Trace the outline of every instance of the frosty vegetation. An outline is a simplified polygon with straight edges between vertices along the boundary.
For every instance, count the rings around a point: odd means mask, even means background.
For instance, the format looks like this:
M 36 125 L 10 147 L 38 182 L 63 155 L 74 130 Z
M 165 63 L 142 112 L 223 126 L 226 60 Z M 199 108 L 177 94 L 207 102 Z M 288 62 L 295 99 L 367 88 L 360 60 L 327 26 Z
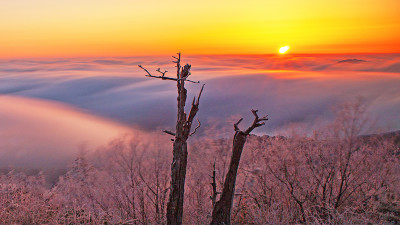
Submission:
M 314 131 L 312 137 L 299 136 L 289 137 L 250 136 L 244 150 L 237 178 L 235 196 L 231 219 L 233 224 L 292 224 L 296 223 L 313 224 L 400 224 L 400 164 L 399 135 L 381 135 L 359 136 L 367 129 L 368 122 L 364 104 L 360 101 L 338 106 L 334 112 L 336 118 L 332 123 Z M 0 176 L 0 224 L 165 224 L 170 178 L 170 143 L 160 138 L 155 141 L 146 141 L 141 138 L 129 137 L 121 137 L 92 155 L 83 155 L 77 158 L 67 171 L 56 183 L 49 185 L 42 173 L 31 175 L 14 171 Z M 214 161 L 216 174 L 217 194 L 221 191 L 230 157 L 232 139 L 216 139 L 206 135 L 193 141 L 189 147 L 188 165 L 183 220 L 183 224 L 207 224 L 211 223 L 212 203 L 212 177 Z

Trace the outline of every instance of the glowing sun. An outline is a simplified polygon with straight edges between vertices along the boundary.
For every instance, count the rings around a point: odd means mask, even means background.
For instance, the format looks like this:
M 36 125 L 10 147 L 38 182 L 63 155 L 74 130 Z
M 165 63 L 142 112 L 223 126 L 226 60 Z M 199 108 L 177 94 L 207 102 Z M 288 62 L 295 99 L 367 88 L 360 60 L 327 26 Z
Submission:
M 279 51 L 280 54 L 284 54 L 288 52 L 286 51 L 288 51 L 290 47 L 288 46 L 284 46 L 280 48 Z

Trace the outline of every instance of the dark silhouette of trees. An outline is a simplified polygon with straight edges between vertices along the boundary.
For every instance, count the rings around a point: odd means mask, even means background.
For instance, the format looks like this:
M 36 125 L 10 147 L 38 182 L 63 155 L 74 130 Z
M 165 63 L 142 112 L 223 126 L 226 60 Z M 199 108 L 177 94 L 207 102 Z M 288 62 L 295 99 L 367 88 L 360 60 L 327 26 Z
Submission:
M 173 132 L 165 130 L 164 132 L 173 136 L 174 136 L 173 142 L 173 160 L 171 166 L 171 182 L 169 199 L 167 205 L 167 224 L 172 224 L 177 225 L 182 224 L 183 207 L 184 199 L 184 190 L 187 166 L 187 157 L 188 153 L 187 148 L 187 139 L 196 132 L 196 130 L 200 127 L 200 123 L 192 132 L 191 129 L 193 121 L 199 109 L 199 102 L 204 86 L 203 84 L 196 100 L 195 96 L 188 116 L 185 111 L 185 107 L 187 96 L 187 91 L 185 88 L 185 82 L 200 83 L 198 82 L 189 80 L 191 65 L 187 64 L 182 67 L 181 64 L 181 55 L 179 52 L 177 57 L 174 57 L 177 69 L 177 78 L 165 77 L 166 71 L 157 70 L 162 76 L 153 76 L 150 72 L 140 65 L 138 66 L 146 72 L 148 77 L 157 78 L 164 80 L 171 80 L 177 82 L 178 95 L 177 100 L 177 112 L 176 131 Z

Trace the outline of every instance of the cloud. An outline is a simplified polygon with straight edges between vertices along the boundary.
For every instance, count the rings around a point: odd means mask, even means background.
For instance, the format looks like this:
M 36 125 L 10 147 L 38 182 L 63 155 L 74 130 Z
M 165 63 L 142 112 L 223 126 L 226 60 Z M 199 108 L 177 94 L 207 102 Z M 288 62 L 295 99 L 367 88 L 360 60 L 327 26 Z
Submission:
M 396 73 L 400 73 L 400 62 L 396 62 L 398 63 L 393 63 L 393 64 L 382 68 L 379 70 L 377 71 L 391 72 Z
M 153 140 L 146 135 L 150 132 L 156 132 L 159 137 L 166 138 L 160 131 L 164 129 L 174 130 L 176 117 L 176 86 L 175 82 L 143 77 L 144 73 L 136 64 L 141 64 L 153 72 L 158 68 L 165 68 L 172 77 L 176 69 L 167 57 L 134 57 L 130 58 L 107 59 L 29 60 L 0 61 L 0 120 L 1 126 L 0 165 L 28 166 L 32 167 L 65 165 L 78 154 L 81 145 L 91 151 L 127 131 L 146 136 L 143 140 Z M 330 109 L 339 103 L 350 100 L 361 95 L 371 102 L 371 115 L 378 118 L 378 125 L 387 130 L 400 129 L 400 121 L 398 114 L 400 107 L 400 77 L 397 71 L 400 60 L 399 55 L 354 55 L 350 56 L 329 55 L 325 56 L 291 56 L 286 58 L 271 56 L 187 56 L 182 63 L 191 63 L 193 67 L 191 78 L 206 84 L 203 94 L 198 115 L 203 127 L 198 131 L 198 136 L 207 132 L 207 127 L 218 127 L 228 131 L 225 135 L 232 135 L 232 123 L 241 117 L 245 118 L 240 126 L 246 127 L 253 119 L 249 109 L 259 109 L 260 115 L 268 114 L 270 119 L 266 126 L 256 131 L 260 134 L 274 135 L 281 129 L 297 123 L 312 128 L 318 121 L 331 119 Z M 197 94 L 202 85 L 187 83 L 189 101 Z M 339 61 L 354 58 L 366 61 L 362 63 L 338 63 Z
M 119 60 L 94 60 L 93 62 L 101 64 L 110 65 L 122 65 L 127 64 L 123 61 Z
M 214 117 L 215 121 L 223 121 L 234 115 L 248 116 L 251 120 L 250 108 L 257 108 L 270 115 L 271 120 L 263 132 L 271 132 L 290 123 L 313 123 L 317 117 L 328 118 L 330 109 L 333 105 L 357 96 L 363 96 L 374 101 L 372 112 L 382 113 L 381 124 L 390 124 L 396 129 L 400 129 L 399 119 L 393 113 L 398 111 L 400 78 L 392 73 L 397 69 L 400 59 L 399 55 L 335 55 L 315 56 L 311 55 L 289 56 L 189 56 L 183 58 L 183 63 L 190 62 L 193 67 L 192 79 L 206 83 L 199 114 L 204 122 Z M 168 70 L 168 75 L 173 76 L 176 69 L 168 57 L 132 57 L 128 58 L 82 59 L 59 60 L 53 63 L 46 61 L 17 61 L 0 63 L 0 69 L 9 67 L 25 69 L 29 67 L 42 68 L 38 71 L 28 73 L 22 72 L 0 72 L 0 93 L 26 97 L 56 101 L 73 105 L 93 114 L 114 120 L 129 125 L 137 125 L 146 130 L 157 130 L 174 127 L 176 99 L 176 86 L 174 82 L 158 80 L 144 77 L 144 72 L 136 65 L 141 64 L 153 72 L 160 67 Z M 188 84 L 189 99 L 196 95 L 200 88 L 198 84 Z M 346 61 L 363 60 L 363 63 L 337 63 L 342 60 Z M 85 66 L 86 70 L 69 70 L 80 65 Z
M 346 60 L 341 60 L 337 62 L 340 63 L 351 63 L 356 64 L 360 63 L 367 62 L 367 61 L 360 59 L 344 59 Z
M 0 147 L 0 164 L 2 168 L 9 166 L 22 167 L 34 167 L 38 168 L 53 167 L 59 168 L 67 165 L 78 153 L 83 148 L 91 151 L 124 134 L 138 133 L 132 129 L 116 123 L 94 116 L 84 113 L 66 105 L 52 102 L 7 96 L 0 96 L 0 124 L 1 122 L 0 133 L 1 140 Z
M 15 68 L 5 68 L 7 69 L 2 69 L 1 72 L 10 73 L 18 73 L 33 72 L 37 71 L 40 69 L 32 68 L 21 69 Z

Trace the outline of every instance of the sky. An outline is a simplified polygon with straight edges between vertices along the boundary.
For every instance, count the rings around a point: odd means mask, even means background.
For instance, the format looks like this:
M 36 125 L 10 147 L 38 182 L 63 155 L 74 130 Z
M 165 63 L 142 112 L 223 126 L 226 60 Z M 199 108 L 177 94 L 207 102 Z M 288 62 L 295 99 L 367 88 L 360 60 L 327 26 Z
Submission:
M 56 1 L 50 0 L 0 0 L 0 58 L 16 58 L 104 56 L 169 55 L 179 51 L 189 54 L 275 54 L 281 46 L 289 45 L 291 53 L 316 53 L 320 54 L 343 53 L 400 53 L 400 18 L 397 14 L 400 10 L 400 0 L 284 0 L 276 1 L 254 0 L 223 0 L 219 1 L 211 0 L 194 1 L 172 0 L 148 0 L 144 1 L 130 0 L 60 0 Z
M 332 107 L 362 97 L 369 106 L 369 114 L 377 127 L 386 132 L 400 129 L 399 111 L 400 107 L 400 4 L 400 0 L 247 0 L 194 1 L 172 0 L 83 0 L 0 0 L 0 109 L 0 164 L 23 166 L 64 165 L 83 149 L 94 151 L 118 137 L 147 135 L 146 141 L 162 136 L 169 145 L 168 136 L 160 134 L 159 130 L 173 130 L 176 114 L 176 83 L 146 78 L 138 65 L 142 65 L 154 73 L 158 67 L 174 71 L 171 55 L 182 51 L 183 62 L 192 64 L 191 79 L 206 84 L 198 115 L 203 127 L 197 135 L 209 134 L 229 138 L 232 134 L 232 124 L 244 116 L 243 127 L 253 119 L 249 109 L 259 109 L 260 115 L 268 114 L 270 119 L 266 126 L 256 131 L 257 134 L 279 135 L 282 130 L 299 127 L 306 131 L 332 120 Z M 188 83 L 189 99 L 196 95 L 201 85 Z M 278 50 L 283 46 L 290 46 L 287 54 L 279 55 Z

